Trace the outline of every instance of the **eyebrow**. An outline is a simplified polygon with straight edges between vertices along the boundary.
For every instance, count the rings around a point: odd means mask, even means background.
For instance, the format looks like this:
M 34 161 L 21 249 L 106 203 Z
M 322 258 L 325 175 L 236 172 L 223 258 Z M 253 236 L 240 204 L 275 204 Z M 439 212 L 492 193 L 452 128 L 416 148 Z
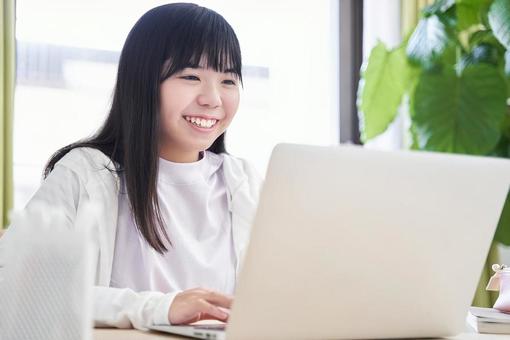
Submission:
M 189 64 L 184 67 L 185 68 L 191 68 L 203 70 L 205 69 L 207 69 L 201 66 L 196 66 Z M 237 74 L 237 73 L 234 68 L 230 68 L 225 70 L 221 73 L 232 73 Z

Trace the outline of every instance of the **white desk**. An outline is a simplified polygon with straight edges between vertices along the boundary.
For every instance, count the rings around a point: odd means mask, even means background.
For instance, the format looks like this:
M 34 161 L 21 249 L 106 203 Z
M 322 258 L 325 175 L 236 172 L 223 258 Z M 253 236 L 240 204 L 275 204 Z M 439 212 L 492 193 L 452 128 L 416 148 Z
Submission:
M 183 337 L 169 334 L 154 332 L 153 331 L 147 332 L 131 329 L 94 329 L 93 334 L 93 340 L 144 340 L 179 339 L 181 340 L 185 338 Z
M 190 339 L 185 337 L 152 331 L 147 332 L 131 329 L 94 329 L 93 336 L 93 340 L 144 340 L 179 339 L 179 340 L 186 339 Z M 467 333 L 463 333 L 457 336 L 445 338 L 443 339 L 456 340 L 506 340 L 510 339 L 510 335 L 497 335 L 487 334 Z

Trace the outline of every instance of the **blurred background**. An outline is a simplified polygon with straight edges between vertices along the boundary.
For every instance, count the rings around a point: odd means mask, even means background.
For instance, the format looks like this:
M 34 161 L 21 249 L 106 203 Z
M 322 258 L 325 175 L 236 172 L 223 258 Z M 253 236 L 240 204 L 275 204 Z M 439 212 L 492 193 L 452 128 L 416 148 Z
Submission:
M 126 36 L 138 18 L 149 9 L 169 1 L 155 1 L 113 0 L 105 1 L 51 0 L 43 2 L 35 0 L 25 0 L 17 3 L 16 15 L 17 65 L 14 124 L 14 168 L 15 208 L 22 208 L 39 185 L 44 164 L 57 149 L 92 133 L 100 126 L 108 111 L 116 76 L 117 61 Z M 273 0 L 253 1 L 215 0 L 197 2 L 222 14 L 233 27 L 240 41 L 243 57 L 243 77 L 245 81 L 238 113 L 227 133 L 227 149 L 232 154 L 249 159 L 256 165 L 260 173 L 264 174 L 272 147 L 282 141 L 316 144 L 329 144 L 338 142 L 339 127 L 338 116 L 338 33 L 339 5 L 336 0 L 308 1 Z
M 245 81 L 238 113 L 227 133 L 227 148 L 232 154 L 249 159 L 256 165 L 260 173 L 264 174 L 272 147 L 279 142 L 289 142 L 326 145 L 339 143 L 340 138 L 340 54 L 348 55 L 352 54 L 353 34 L 363 33 L 363 48 L 367 52 L 378 38 L 396 44 L 400 39 L 400 4 L 398 0 L 386 1 L 365 1 L 364 5 L 333 0 L 307 1 L 275 0 L 250 1 L 220 0 L 196 2 L 217 11 L 231 23 L 239 38 L 243 56 L 243 77 Z M 68 0 L 25 0 L 16 4 L 17 73 L 14 110 L 14 206 L 19 209 L 23 207 L 40 184 L 42 170 L 50 155 L 61 147 L 91 134 L 100 126 L 108 111 L 116 75 L 117 61 L 124 41 L 131 27 L 145 11 L 169 1 L 94 0 L 90 1 Z M 340 33 L 339 21 L 342 10 L 351 22 L 357 19 L 351 14 L 362 9 L 371 20 L 365 20 L 364 30 L 344 24 Z M 346 69 L 356 62 L 350 56 L 345 62 L 342 76 L 349 81 L 355 74 L 355 69 Z M 358 26 L 362 23 L 362 13 L 358 13 Z M 352 105 L 352 98 L 348 98 L 348 105 Z
M 242 46 L 244 83 L 239 111 L 227 133 L 226 143 L 229 153 L 250 160 L 264 175 L 272 148 L 280 142 L 328 145 L 343 143 L 362 144 L 366 147 L 391 150 L 408 149 L 459 153 L 508 158 L 510 154 L 510 123 L 507 100 L 510 87 L 510 0 L 245 0 L 202 0 L 194 2 L 219 12 L 233 27 Z M 2 47 L 4 74 L 1 101 L 4 107 L 0 131 L 3 141 L 0 164 L 2 194 L 0 212 L 5 227 L 9 210 L 21 210 L 39 186 L 44 165 L 57 149 L 94 133 L 106 117 L 110 104 L 120 50 L 130 29 L 141 15 L 151 8 L 172 1 L 98 0 L 8 0 L 3 2 L 3 31 L 6 38 Z M 500 261 L 510 265 L 510 204 L 508 199 L 486 264 Z M 478 305 L 489 305 L 494 297 L 484 293 L 481 285 Z M 480 282 L 485 282 L 491 272 L 488 265 Z

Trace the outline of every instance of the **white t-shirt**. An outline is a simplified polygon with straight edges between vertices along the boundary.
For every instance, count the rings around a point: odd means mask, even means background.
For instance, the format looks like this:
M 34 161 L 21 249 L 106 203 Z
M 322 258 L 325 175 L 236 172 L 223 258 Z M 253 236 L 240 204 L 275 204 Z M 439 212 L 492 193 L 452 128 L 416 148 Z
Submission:
M 139 233 L 135 226 L 123 178 L 121 177 L 121 191 L 119 195 L 119 211 L 112 272 L 110 287 L 130 288 L 136 291 L 160 291 L 166 293 L 200 287 L 214 290 L 227 294 L 233 294 L 235 285 L 235 252 L 233 243 L 231 221 L 227 200 L 227 194 L 222 167 L 223 157 L 206 150 L 198 162 L 188 163 L 176 163 L 160 158 L 157 189 L 162 218 L 172 244 L 167 253 L 161 255 L 152 248 Z

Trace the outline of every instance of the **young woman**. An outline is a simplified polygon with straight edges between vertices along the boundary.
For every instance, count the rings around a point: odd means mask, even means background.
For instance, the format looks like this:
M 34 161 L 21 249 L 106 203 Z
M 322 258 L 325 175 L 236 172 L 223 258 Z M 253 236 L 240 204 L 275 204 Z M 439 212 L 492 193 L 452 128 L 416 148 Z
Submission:
M 240 50 L 237 38 L 231 26 L 217 12 L 192 4 L 179 3 L 160 6 L 149 11 L 140 18 L 129 34 L 121 53 L 116 84 L 111 109 L 105 123 L 93 137 L 64 147 L 51 158 L 45 170 L 45 180 L 24 211 L 43 204 L 64 211 L 70 228 L 88 200 L 99 204 L 102 208 L 101 214 L 93 217 L 97 266 L 94 293 L 94 317 L 97 326 L 135 327 L 141 329 L 152 323 L 184 324 L 203 319 L 227 320 L 237 276 L 249 234 L 249 229 L 255 210 L 262 180 L 246 161 L 229 155 L 225 149 L 225 133 L 236 113 L 239 102 L 239 89 L 242 83 Z M 13 225 L 4 237 L 16 230 Z

